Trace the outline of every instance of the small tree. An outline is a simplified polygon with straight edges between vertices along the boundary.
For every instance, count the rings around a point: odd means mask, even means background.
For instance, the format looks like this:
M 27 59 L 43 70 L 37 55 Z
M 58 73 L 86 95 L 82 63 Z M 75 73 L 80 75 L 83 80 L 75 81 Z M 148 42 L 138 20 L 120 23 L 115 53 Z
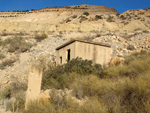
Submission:
M 87 12 L 85 12 L 82 14 L 88 16 L 90 14 Z
M 102 19 L 102 16 L 100 15 L 96 15 L 95 18 L 98 19 Z
M 114 17 L 113 16 L 109 16 L 106 21 L 109 22 L 114 22 L 114 19 L 113 21 Z
M 123 20 L 126 20 L 126 17 L 123 15 L 122 15 L 119 17 Z

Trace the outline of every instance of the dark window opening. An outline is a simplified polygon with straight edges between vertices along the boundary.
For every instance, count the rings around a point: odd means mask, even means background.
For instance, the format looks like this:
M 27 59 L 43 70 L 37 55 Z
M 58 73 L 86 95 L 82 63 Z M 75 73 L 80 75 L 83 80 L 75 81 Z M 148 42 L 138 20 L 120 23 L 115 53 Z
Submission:
M 60 57 L 60 64 L 62 64 L 62 57 Z
M 69 48 L 67 51 L 67 61 L 70 61 L 70 52 L 71 52 Z

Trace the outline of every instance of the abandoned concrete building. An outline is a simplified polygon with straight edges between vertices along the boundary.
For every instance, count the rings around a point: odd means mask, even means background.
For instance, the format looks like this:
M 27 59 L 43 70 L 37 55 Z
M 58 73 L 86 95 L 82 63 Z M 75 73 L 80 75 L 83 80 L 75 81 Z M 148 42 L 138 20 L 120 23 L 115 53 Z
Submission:
M 66 63 L 72 59 L 78 57 L 83 59 L 92 60 L 93 63 L 99 64 L 103 65 L 108 64 L 111 59 L 112 53 L 112 49 L 110 45 L 94 42 L 91 42 L 77 39 L 74 39 L 56 48 L 56 55 L 57 53 L 56 60 L 56 65 L 58 65 Z

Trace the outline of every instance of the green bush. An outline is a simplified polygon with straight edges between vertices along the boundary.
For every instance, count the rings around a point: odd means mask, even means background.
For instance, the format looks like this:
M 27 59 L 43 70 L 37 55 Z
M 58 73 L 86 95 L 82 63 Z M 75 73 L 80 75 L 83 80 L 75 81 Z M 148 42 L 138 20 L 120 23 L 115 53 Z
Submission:
M 95 18 L 98 19 L 103 19 L 102 16 L 103 15 L 96 15 Z
M 75 58 L 77 59 L 73 59 L 66 64 L 57 66 L 55 67 L 50 67 L 49 70 L 45 70 L 43 74 L 43 82 L 42 86 L 44 89 L 47 88 L 54 86 L 52 87 L 57 88 L 64 88 L 69 86 L 66 86 L 62 85 L 64 81 L 65 76 L 67 79 L 67 75 L 70 73 L 77 73 L 77 75 L 86 76 L 84 75 L 92 74 L 92 73 L 100 77 L 101 75 L 102 69 L 101 65 L 97 64 L 92 65 L 92 61 L 84 60 L 83 60 L 80 58 Z
M 88 16 L 90 14 L 87 12 L 85 12 L 82 14 Z

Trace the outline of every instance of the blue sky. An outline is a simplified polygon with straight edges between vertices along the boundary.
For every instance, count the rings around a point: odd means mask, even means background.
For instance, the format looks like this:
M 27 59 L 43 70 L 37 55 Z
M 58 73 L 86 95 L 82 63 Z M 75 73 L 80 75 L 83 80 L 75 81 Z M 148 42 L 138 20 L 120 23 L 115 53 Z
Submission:
M 148 8 L 150 7 L 150 0 L 1 0 L 0 5 L 0 11 L 15 10 L 27 10 L 43 8 L 47 7 L 56 6 L 62 6 L 77 5 L 84 4 L 97 5 L 101 5 L 111 7 L 113 7 L 120 13 L 124 12 L 131 9 L 135 9 Z

